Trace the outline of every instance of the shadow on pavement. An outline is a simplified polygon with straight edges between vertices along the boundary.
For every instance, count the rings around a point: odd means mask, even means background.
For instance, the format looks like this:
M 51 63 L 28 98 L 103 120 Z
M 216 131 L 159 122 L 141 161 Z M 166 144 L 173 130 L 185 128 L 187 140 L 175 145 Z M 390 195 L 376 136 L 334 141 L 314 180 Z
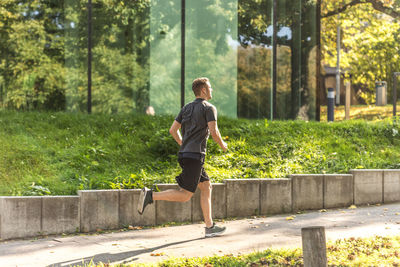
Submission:
M 190 242 L 204 239 L 204 237 L 194 239 L 175 242 L 169 243 L 162 245 L 156 247 L 125 252 L 113 254 L 107 253 L 103 253 L 92 256 L 79 259 L 75 259 L 73 260 L 50 264 L 46 267 L 66 267 L 70 266 L 83 265 L 91 263 L 93 264 L 97 264 L 101 262 L 106 263 L 114 263 L 119 262 L 123 264 L 137 260 L 136 256 L 147 253 L 150 253 L 156 250 L 171 246 Z M 126 262 L 120 262 L 125 261 Z

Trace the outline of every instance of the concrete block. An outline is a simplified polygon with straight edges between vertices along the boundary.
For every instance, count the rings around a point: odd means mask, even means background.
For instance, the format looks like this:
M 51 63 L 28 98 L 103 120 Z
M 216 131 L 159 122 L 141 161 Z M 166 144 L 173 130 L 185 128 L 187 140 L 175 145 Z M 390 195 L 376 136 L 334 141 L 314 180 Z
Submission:
M 282 179 L 261 179 L 260 184 L 260 203 L 261 207 L 260 209 L 262 215 L 271 214 L 275 214 L 290 213 L 292 210 L 292 206 L 291 179 L 284 178 Z
M 227 213 L 227 217 L 242 217 L 254 215 L 258 215 L 260 212 L 260 179 L 227 179 L 223 181 L 226 183 Z
M 383 178 L 384 180 L 383 191 L 384 189 L 383 198 L 383 202 L 386 203 L 395 202 L 400 201 L 400 170 L 384 170 Z
M 353 204 L 353 175 L 349 174 L 325 174 L 324 177 L 324 208 L 348 207 Z
M 156 201 L 156 224 L 163 224 L 169 222 L 180 222 L 191 221 L 192 217 L 191 212 L 191 201 L 185 202 L 180 202 L 160 201 Z M 175 189 L 179 190 L 179 186 L 176 184 L 157 184 L 160 191 L 163 191 L 171 189 Z
M 0 238 L 4 240 L 14 238 L 21 238 L 35 236 L 40 234 L 41 230 L 42 197 L 0 197 Z
M 141 189 L 130 189 L 126 190 L 120 190 L 119 221 L 120 227 L 125 227 L 130 225 L 135 226 L 147 226 L 156 224 L 155 208 L 155 204 L 149 205 L 146 208 L 143 214 L 141 216 L 137 211 L 137 206 L 139 198 L 140 193 Z
M 212 219 L 219 219 L 226 218 L 226 205 L 225 184 L 223 183 L 212 183 Z M 200 202 L 200 191 L 201 190 L 197 189 L 194 196 L 192 198 L 192 221 L 196 222 L 204 220 L 202 213 Z
M 80 203 L 81 207 L 80 209 L 81 217 L 81 231 L 84 232 L 96 231 L 98 229 L 117 229 L 119 226 L 119 190 L 85 190 L 81 191 L 77 191 L 81 199 Z
M 80 216 L 79 212 L 80 208 L 80 200 L 79 196 L 46 196 L 42 198 L 43 203 L 42 206 L 42 232 L 46 234 L 52 234 L 71 233 L 80 231 Z
M 324 176 L 321 174 L 297 174 L 295 175 L 291 175 L 292 183 L 292 204 L 293 211 L 304 210 L 319 209 L 323 209 L 323 180 Z
M 383 202 L 383 170 L 375 170 L 362 169 L 358 170 L 350 170 L 350 173 L 353 174 L 354 184 L 354 205 L 367 204 L 375 204 Z

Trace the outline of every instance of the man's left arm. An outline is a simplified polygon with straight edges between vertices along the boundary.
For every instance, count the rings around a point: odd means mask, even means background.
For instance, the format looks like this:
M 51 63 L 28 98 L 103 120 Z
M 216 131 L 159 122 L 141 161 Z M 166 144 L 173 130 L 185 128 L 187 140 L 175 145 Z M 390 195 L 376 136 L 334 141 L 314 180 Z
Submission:
M 174 120 L 173 124 L 171 126 L 169 131 L 170 133 L 178 144 L 181 146 L 182 144 L 182 138 L 180 133 L 179 130 L 181 128 L 181 124 L 178 121 Z

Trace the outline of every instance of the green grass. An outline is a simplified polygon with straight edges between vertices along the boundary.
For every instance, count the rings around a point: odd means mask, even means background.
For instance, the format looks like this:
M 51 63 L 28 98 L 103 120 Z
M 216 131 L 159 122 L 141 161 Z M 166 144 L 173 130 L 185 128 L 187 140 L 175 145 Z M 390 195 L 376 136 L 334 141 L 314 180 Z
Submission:
M 400 236 L 387 237 L 376 236 L 372 238 L 355 238 L 341 239 L 327 244 L 327 254 L 328 266 L 400 266 Z M 294 249 L 269 249 L 264 251 L 241 255 L 230 255 L 192 258 L 172 258 L 158 263 L 138 264 L 119 264 L 111 266 L 126 267 L 131 267 L 135 266 L 146 267 L 173 267 L 184 266 L 191 267 L 198 266 L 211 267 L 244 266 L 303 266 L 302 250 L 299 247 Z M 101 263 L 96 265 L 92 263 L 84 266 L 88 267 L 99 266 L 103 267 L 111 265 Z
M 369 105 L 354 105 L 350 107 L 349 118 L 352 119 L 362 119 L 372 121 L 380 120 L 393 117 L 393 105 L 392 104 L 383 106 Z M 345 120 L 345 108 L 344 104 L 339 106 L 335 106 L 334 113 L 334 121 L 341 121 Z M 327 106 L 321 106 L 321 121 L 327 121 Z M 396 107 L 400 107 L 400 102 L 398 102 Z M 397 114 L 399 113 L 397 110 Z
M 0 111 L 0 195 L 59 195 L 74 194 L 81 189 L 139 188 L 144 185 L 151 186 L 155 183 L 173 183 L 180 170 L 177 160 L 178 146 L 168 132 L 174 116 L 113 115 L 62 113 L 24 112 Z M 298 173 L 346 173 L 353 168 L 400 168 L 400 129 L 398 124 L 388 120 L 370 122 L 354 120 L 334 123 L 294 121 L 274 121 L 219 118 L 219 127 L 224 138 L 230 147 L 228 153 L 223 153 L 211 139 L 208 145 L 209 150 L 205 166 L 213 182 L 219 182 L 227 178 L 279 178 Z

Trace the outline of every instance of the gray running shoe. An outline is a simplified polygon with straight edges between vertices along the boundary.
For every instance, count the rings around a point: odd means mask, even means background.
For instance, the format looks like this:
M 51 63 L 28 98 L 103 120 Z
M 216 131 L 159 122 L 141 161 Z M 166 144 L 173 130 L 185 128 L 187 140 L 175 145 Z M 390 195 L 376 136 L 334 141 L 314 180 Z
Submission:
M 138 205 L 137 209 L 139 214 L 142 215 L 144 211 L 146 206 L 153 203 L 152 192 L 153 194 L 152 190 L 149 189 L 145 187 L 146 188 L 143 188 L 140 194 Z
M 220 227 L 214 224 L 213 222 L 213 226 L 209 228 L 206 227 L 205 230 L 205 237 L 212 237 L 219 236 L 225 232 L 226 228 L 227 227 Z

